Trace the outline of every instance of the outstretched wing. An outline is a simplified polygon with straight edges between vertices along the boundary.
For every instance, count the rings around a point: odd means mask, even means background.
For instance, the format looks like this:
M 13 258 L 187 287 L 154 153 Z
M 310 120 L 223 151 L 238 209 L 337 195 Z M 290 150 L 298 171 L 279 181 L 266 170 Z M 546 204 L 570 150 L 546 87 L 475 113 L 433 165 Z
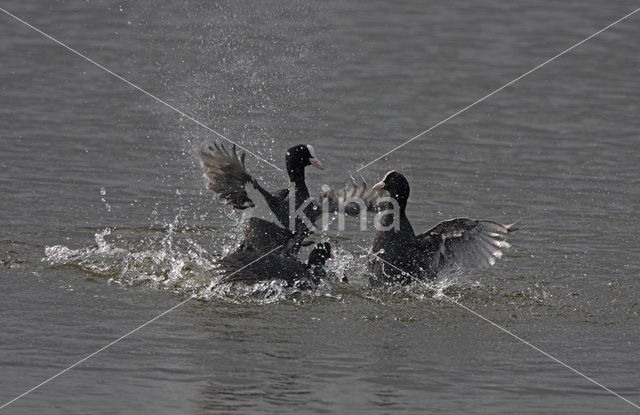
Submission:
M 456 266 L 470 268 L 486 268 L 494 264 L 503 254 L 502 250 L 511 246 L 506 240 L 508 234 L 516 230 L 515 224 L 502 224 L 487 220 L 475 220 L 463 218 L 458 218 L 442 222 L 430 230 L 417 236 L 420 244 L 433 258 L 432 263 L 436 271 L 445 268 Z
M 319 204 L 323 206 L 328 206 L 328 212 L 343 212 L 350 216 L 357 216 L 363 209 L 369 211 L 378 211 L 380 209 L 377 203 L 378 196 L 378 192 L 371 189 L 364 180 L 358 183 L 353 180 L 337 191 L 329 187 L 319 198 Z
M 203 151 L 200 152 L 201 165 L 206 170 L 204 175 L 208 180 L 207 187 L 218 194 L 235 208 L 240 209 L 244 209 L 255 206 L 253 201 L 248 197 L 244 185 L 252 181 L 252 177 L 246 172 L 245 163 L 245 153 L 242 153 L 239 158 L 234 144 L 230 152 L 221 144 L 215 144 L 208 147 L 211 152 Z

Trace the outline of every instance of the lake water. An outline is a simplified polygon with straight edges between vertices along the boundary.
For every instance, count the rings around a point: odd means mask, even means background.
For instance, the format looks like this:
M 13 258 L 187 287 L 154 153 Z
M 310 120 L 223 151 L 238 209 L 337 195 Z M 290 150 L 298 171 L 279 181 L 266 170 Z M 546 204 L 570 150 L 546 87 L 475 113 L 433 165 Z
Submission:
M 402 171 L 413 185 L 407 213 L 419 233 L 442 220 L 461 215 L 522 223 L 503 259 L 493 269 L 444 275 L 436 284 L 375 290 L 367 286 L 366 258 L 357 245 L 369 246 L 374 231 L 360 232 L 353 220 L 345 231 L 330 230 L 324 237 L 337 247 L 331 270 L 350 279 L 301 295 L 271 284 L 258 290 L 209 291 L 214 263 L 237 245 L 246 217 L 219 202 L 206 188 L 196 154 L 218 137 L 0 12 L 0 406 L 194 294 L 192 300 L 3 409 L 7 414 L 220 413 L 398 413 L 567 414 L 635 413 L 639 410 L 446 299 L 444 293 L 633 402 L 640 403 L 639 353 L 640 233 L 640 116 L 640 13 L 631 17 L 361 172 L 369 184 L 391 169 Z M 291 2 L 7 1 L 1 6 L 280 167 L 290 144 L 312 143 L 326 170 L 308 169 L 308 182 L 313 194 L 324 184 L 340 186 L 361 166 L 632 11 L 637 1 L 586 1 L 362 2 Z M 248 155 L 248 170 L 272 190 L 287 185 L 284 173 Z

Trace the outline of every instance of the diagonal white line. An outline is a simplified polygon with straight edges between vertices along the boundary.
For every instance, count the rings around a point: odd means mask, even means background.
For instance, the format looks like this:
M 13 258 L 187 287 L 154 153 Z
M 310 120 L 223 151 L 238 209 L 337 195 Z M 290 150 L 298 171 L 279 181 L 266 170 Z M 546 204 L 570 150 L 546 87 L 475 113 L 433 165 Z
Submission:
M 268 255 L 281 248 L 285 246 L 286 245 L 282 244 L 278 246 L 277 246 L 253 261 L 243 266 L 237 270 L 227 275 L 227 277 L 231 276 L 239 272 L 253 264 L 259 261 Z M 209 284 L 209 289 L 213 288 L 213 283 Z
M 150 320 L 132 330 L 82 359 L 32 388 L 11 400 L 0 406 L 0 410 L 10 405 L 25 396 L 70 370 L 91 358 L 101 352 L 155 321 L 165 315 L 187 303 L 189 301 L 196 297 L 192 296 L 181 302 Z M 285 245 L 280 245 L 249 263 L 228 275 L 233 275 L 256 262 L 260 261 L 261 259 Z
M 160 314 L 154 318 L 141 325 L 122 336 L 96 351 L 87 356 L 51 377 L 25 392 L 15 398 L 0 406 L 0 410 L 8 406 L 14 402 L 32 392 L 47 383 L 70 370 L 80 364 L 106 349 L 139 330 L 149 324 L 168 313 L 181 306 L 195 297 L 189 297 L 189 298 Z
M 379 160 L 385 157 L 403 147 L 427 133 L 487 99 L 535 71 L 539 69 L 558 58 L 589 40 L 636 13 L 640 10 L 640 8 L 638 8 L 588 37 L 570 47 L 545 61 L 534 68 L 528 71 L 490 93 L 472 103 L 427 129 L 394 148 L 368 163 L 356 169 L 357 173 Z
M 537 351 L 556 362 L 605 390 L 628 403 L 638 409 L 640 409 L 640 406 L 600 383 L 569 365 L 563 362 L 557 358 L 535 346 L 529 342 L 523 339 L 511 332 L 483 316 L 473 310 L 458 302 L 454 299 L 442 293 L 445 298 L 459 306 L 497 328 Z
M 139 86 L 133 83 L 114 72 L 60 41 L 4 9 L 0 7 L 0 11 L 20 22 L 49 39 L 77 55 L 101 69 L 132 87 L 136 89 L 160 103 L 200 126 L 213 133 L 219 137 L 235 145 L 239 148 L 252 155 L 258 159 L 282 172 L 281 168 L 270 162 L 239 144 L 235 142 L 177 108 Z
M 443 297 L 490 324 L 523 343 L 570 370 L 579 375 L 603 389 L 621 399 L 640 410 L 640 406 L 600 383 L 550 354 L 537 347 L 508 330 L 457 301 L 451 297 L 443 293 L 440 293 Z M 372 255 L 406 275 L 410 275 L 410 274 L 385 260 L 375 253 L 371 252 L 360 245 L 356 245 L 368 255 Z

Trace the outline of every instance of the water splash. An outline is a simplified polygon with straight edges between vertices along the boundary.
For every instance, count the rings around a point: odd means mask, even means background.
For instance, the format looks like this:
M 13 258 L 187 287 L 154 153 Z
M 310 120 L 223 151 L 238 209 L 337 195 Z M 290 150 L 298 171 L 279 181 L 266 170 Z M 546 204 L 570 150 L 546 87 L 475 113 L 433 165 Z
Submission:
M 169 224 L 166 228 L 157 230 L 151 236 L 138 241 L 129 239 L 120 234 L 113 240 L 107 239 L 114 231 L 109 227 L 95 234 L 95 245 L 78 249 L 73 249 L 63 245 L 46 246 L 43 260 L 53 267 L 70 266 L 92 275 L 105 278 L 111 283 L 132 286 L 145 284 L 156 288 L 188 293 L 196 293 L 209 282 L 209 270 L 213 268 L 214 261 L 204 248 L 196 241 L 187 235 L 186 229 L 182 229 L 178 232 L 175 225 Z
M 219 252 L 211 254 L 196 238 L 208 238 L 212 236 L 207 230 L 195 230 L 178 226 L 179 218 L 161 228 L 149 230 L 151 235 L 141 238 L 139 229 L 119 229 L 105 228 L 95 233 L 93 245 L 76 249 L 63 245 L 45 246 L 43 261 L 52 267 L 69 267 L 95 277 L 104 278 L 108 283 L 126 286 L 145 286 L 194 296 L 203 300 L 221 299 L 227 301 L 237 303 L 249 301 L 264 304 L 268 304 L 282 300 L 301 301 L 308 298 L 325 297 L 340 299 L 340 296 L 332 294 L 332 284 L 329 280 L 311 288 L 299 286 L 288 287 L 284 281 L 270 281 L 250 286 L 239 284 L 218 284 L 222 275 L 218 269 L 218 260 L 236 247 L 235 238 L 223 238 L 217 232 L 218 239 L 214 244 L 221 247 Z
M 111 212 L 111 206 L 108 202 L 106 198 L 106 193 L 107 195 L 106 189 L 103 187 L 100 188 L 101 201 L 105 206 L 105 210 L 106 208 L 107 212 Z
M 539 303 L 546 298 L 545 291 L 501 293 L 496 289 L 471 279 L 471 275 L 458 270 L 442 273 L 436 281 L 418 281 L 405 286 L 390 285 L 371 289 L 368 282 L 368 256 L 360 252 L 353 253 L 339 242 L 333 241 L 335 259 L 327 262 L 326 268 L 331 278 L 312 288 L 300 286 L 287 286 L 286 282 L 277 280 L 250 285 L 240 284 L 218 284 L 221 276 L 217 263 L 225 255 L 235 249 L 247 218 L 240 218 L 227 233 L 216 229 L 192 228 L 179 225 L 181 216 L 177 214 L 173 221 L 160 227 L 143 229 L 107 228 L 96 231 L 93 245 L 76 249 L 63 245 L 45 246 L 43 262 L 52 267 L 68 267 L 115 284 L 126 286 L 145 286 L 194 296 L 205 301 L 219 300 L 235 303 L 269 304 L 281 301 L 305 302 L 320 298 L 328 298 L 338 301 L 347 301 L 351 298 L 359 298 L 380 303 L 410 301 L 447 300 L 446 296 L 457 300 L 488 301 L 495 302 L 498 297 L 510 303 L 517 297 L 519 303 Z M 210 251 L 209 246 L 218 247 L 216 252 Z

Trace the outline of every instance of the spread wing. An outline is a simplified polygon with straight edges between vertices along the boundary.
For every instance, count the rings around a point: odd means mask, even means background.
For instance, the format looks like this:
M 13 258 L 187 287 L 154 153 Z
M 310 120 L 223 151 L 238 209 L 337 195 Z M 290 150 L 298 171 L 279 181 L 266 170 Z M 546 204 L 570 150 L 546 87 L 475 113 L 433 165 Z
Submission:
M 244 209 L 255 206 L 253 202 L 248 196 L 245 189 L 245 184 L 252 181 L 252 177 L 246 172 L 245 163 L 245 153 L 242 153 L 239 158 L 234 144 L 230 152 L 221 144 L 215 144 L 208 147 L 210 152 L 204 151 L 200 152 L 201 165 L 206 170 L 204 175 L 208 180 L 207 187 L 218 194 L 236 209 Z
M 502 224 L 487 220 L 475 220 L 463 218 L 458 218 L 442 222 L 430 230 L 417 236 L 420 244 L 429 254 L 433 255 L 433 262 L 437 270 L 454 266 L 470 268 L 487 268 L 495 264 L 496 260 L 500 259 L 503 254 L 502 250 L 511 246 L 506 240 L 508 234 L 516 230 L 515 223 L 509 224 Z
M 337 191 L 329 187 L 320 197 L 318 204 L 328 207 L 328 212 L 343 212 L 350 216 L 356 216 L 364 209 L 368 211 L 379 211 L 380 209 L 377 203 L 378 196 L 378 192 L 371 189 L 364 180 L 358 183 L 353 180 Z

